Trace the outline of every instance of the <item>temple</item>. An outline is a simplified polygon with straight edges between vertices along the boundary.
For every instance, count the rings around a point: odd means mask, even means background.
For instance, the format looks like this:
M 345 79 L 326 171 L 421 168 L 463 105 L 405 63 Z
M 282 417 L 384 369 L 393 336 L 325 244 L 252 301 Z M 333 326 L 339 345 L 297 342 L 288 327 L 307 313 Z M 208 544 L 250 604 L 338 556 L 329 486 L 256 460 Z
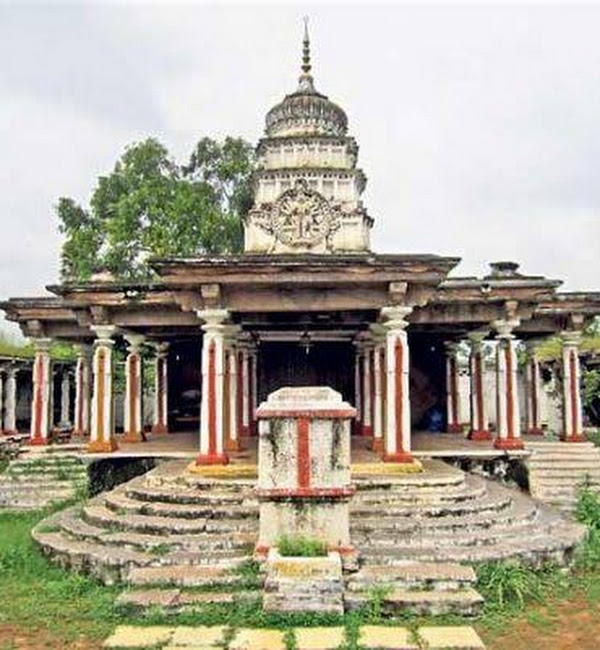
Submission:
M 148 445 L 158 438 L 177 440 L 178 431 L 197 430 L 197 464 L 225 464 L 254 442 L 257 406 L 282 387 L 326 386 L 335 390 L 357 411 L 352 423 L 353 441 L 385 462 L 412 462 L 412 433 L 427 429 L 427 413 L 438 408 L 444 415 L 444 430 L 463 444 L 482 444 L 508 453 L 523 448 L 523 435 L 544 435 L 540 370 L 536 350 L 541 339 L 558 333 L 562 340 L 562 422 L 557 433 L 564 442 L 583 442 L 578 350 L 582 330 L 600 311 L 600 293 L 560 293 L 560 281 L 522 274 L 515 262 L 493 262 L 486 278 L 452 276 L 460 258 L 435 255 L 377 254 L 371 250 L 370 233 L 374 223 L 361 199 L 366 183 L 345 111 L 316 89 L 311 68 L 308 34 L 304 37 L 301 73 L 297 88 L 267 113 L 264 137 L 258 142 L 254 204 L 244 221 L 244 253 L 237 255 L 201 255 L 190 259 L 153 259 L 154 281 L 128 284 L 100 276 L 85 283 L 67 281 L 48 287 L 52 297 L 10 299 L 1 304 L 9 320 L 16 321 L 34 344 L 30 444 L 43 446 L 52 440 L 52 367 L 48 346 L 53 339 L 74 343 L 78 352 L 72 425 L 91 453 L 111 453 L 124 444 Z M 154 350 L 153 428 L 146 430 L 142 410 L 142 366 L 148 349 Z M 122 432 L 116 430 L 113 371 L 115 347 L 126 350 Z M 484 389 L 485 347 L 495 350 L 494 398 Z M 460 356 L 468 354 L 468 400 L 461 399 Z M 526 360 L 518 362 L 518 343 L 525 342 Z

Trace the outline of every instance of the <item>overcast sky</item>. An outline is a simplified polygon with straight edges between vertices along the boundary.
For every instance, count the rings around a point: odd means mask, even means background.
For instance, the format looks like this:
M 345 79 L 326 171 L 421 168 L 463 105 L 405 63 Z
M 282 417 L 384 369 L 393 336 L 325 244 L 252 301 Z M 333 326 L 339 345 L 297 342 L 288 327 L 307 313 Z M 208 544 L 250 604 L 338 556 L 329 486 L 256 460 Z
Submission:
M 510 259 L 521 262 L 523 272 L 565 279 L 567 289 L 600 289 L 600 6 L 436 5 L 266 5 L 122 4 L 36 4 L 0 2 L 0 215 L 1 221 L 0 296 L 36 295 L 57 278 L 60 240 L 53 206 L 62 194 L 86 202 L 98 175 L 109 171 L 126 144 L 155 135 L 182 161 L 200 136 L 240 135 L 254 142 L 261 136 L 266 110 L 297 86 L 303 14 L 310 15 L 314 72 L 317 88 L 346 109 L 351 133 L 360 143 L 360 164 L 369 179 L 364 201 L 374 219 L 373 248 L 379 252 L 441 253 L 462 256 L 461 274 L 484 274 L 489 260 Z

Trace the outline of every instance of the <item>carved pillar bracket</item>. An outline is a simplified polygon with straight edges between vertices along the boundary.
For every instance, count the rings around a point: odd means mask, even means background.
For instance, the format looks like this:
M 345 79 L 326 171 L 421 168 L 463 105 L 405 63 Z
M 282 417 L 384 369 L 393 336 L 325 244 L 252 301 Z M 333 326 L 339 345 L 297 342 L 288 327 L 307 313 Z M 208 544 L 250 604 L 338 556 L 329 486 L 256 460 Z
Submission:
M 5 389 L 4 404 L 4 432 L 9 435 L 13 435 L 18 433 L 17 424 L 17 401 L 18 397 L 17 384 L 17 375 L 19 368 L 15 365 L 9 365 L 7 368 L 7 373 Z
M 89 435 L 90 431 L 91 401 L 91 350 L 89 346 L 83 345 L 76 345 L 76 351 L 77 357 L 75 375 L 75 386 L 76 390 L 75 401 L 74 430 L 74 435 L 81 436 Z
M 525 391 L 526 389 L 526 433 L 530 435 L 543 435 L 542 422 L 543 421 L 541 399 L 541 380 L 538 353 L 540 342 L 537 338 L 526 341 Z
M 154 370 L 155 380 L 153 419 L 152 433 L 155 435 L 163 435 L 168 433 L 168 360 L 169 342 L 159 342 L 155 344 Z
M 519 323 L 517 319 L 495 321 L 493 325 L 497 333 L 496 338 L 497 343 L 496 352 L 496 387 L 497 419 L 497 434 L 494 444 L 494 448 L 509 450 L 522 449 L 524 445 L 521 436 L 521 429 L 517 381 L 517 361 L 515 345 L 516 341 L 512 332 Z
M 124 406 L 124 433 L 123 442 L 140 442 L 145 440 L 143 424 L 143 360 L 141 349 L 145 339 L 142 335 L 134 334 L 125 334 L 124 337 L 128 344 L 128 348 L 125 366 L 125 381 L 126 379 Z
M 561 439 L 566 442 L 585 442 L 585 436 L 583 432 L 581 392 L 580 387 L 579 347 L 581 340 L 581 331 L 569 330 L 561 332 L 562 348 L 563 399 L 563 428 Z
M 446 369 L 446 382 L 447 432 L 452 433 L 459 434 L 463 432 L 462 420 L 460 406 L 459 379 L 459 356 L 460 344 L 454 341 L 447 341 L 445 345 Z
M 31 423 L 31 432 L 29 444 L 34 445 L 44 445 L 49 444 L 52 424 L 51 409 L 52 375 L 50 352 L 49 352 L 51 340 L 46 338 L 38 338 L 33 340 L 35 354 L 33 368 L 33 389 Z
M 386 334 L 387 417 L 384 447 L 384 460 L 391 462 L 412 462 L 411 445 L 411 430 L 409 380 L 409 350 L 406 329 L 408 325 L 406 318 L 413 309 L 405 306 L 384 307 L 381 312 Z
M 93 358 L 93 382 L 92 415 L 90 438 L 88 445 L 88 451 L 94 453 L 105 453 L 114 451 L 118 448 L 115 436 L 113 381 L 113 350 L 114 344 L 113 337 L 117 329 L 112 325 L 96 325 L 91 328 L 97 335 Z
M 469 360 L 470 382 L 471 415 L 470 422 L 469 439 L 476 441 L 487 440 L 493 439 L 489 430 L 488 410 L 485 398 L 484 383 L 484 341 L 488 333 L 487 331 L 477 331 L 469 334 L 470 352 Z
M 200 424 L 200 453 L 195 462 L 200 465 L 228 464 L 228 458 L 225 452 L 224 391 L 225 386 L 226 366 L 225 342 L 227 335 L 227 327 L 226 322 L 229 317 L 229 311 L 221 309 L 197 311 L 198 317 L 204 321 L 202 328 L 204 333 L 202 347 L 202 388 Z

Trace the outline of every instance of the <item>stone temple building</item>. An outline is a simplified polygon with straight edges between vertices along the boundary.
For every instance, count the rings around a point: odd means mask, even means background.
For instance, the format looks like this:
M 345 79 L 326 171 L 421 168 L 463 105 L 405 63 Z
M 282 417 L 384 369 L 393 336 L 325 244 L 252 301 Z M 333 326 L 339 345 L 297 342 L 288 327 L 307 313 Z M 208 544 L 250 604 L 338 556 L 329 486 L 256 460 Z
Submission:
M 155 438 L 171 436 L 175 447 L 178 432 L 190 427 L 198 431 L 198 464 L 225 464 L 251 442 L 256 432 L 256 407 L 281 386 L 329 386 L 358 410 L 353 425 L 354 438 L 386 462 L 411 462 L 411 433 L 427 428 L 426 415 L 433 407 L 445 411 L 445 430 L 461 441 L 491 441 L 496 450 L 518 450 L 523 446 L 522 435 L 542 435 L 541 382 L 536 346 L 547 335 L 560 334 L 563 344 L 562 382 L 563 398 L 561 439 L 575 443 L 583 440 L 578 348 L 583 326 L 600 311 L 600 293 L 559 292 L 560 281 L 520 273 L 516 262 L 496 262 L 486 277 L 462 277 L 453 272 L 461 260 L 433 254 L 378 254 L 371 249 L 370 234 L 374 221 L 361 200 L 367 179 L 359 165 L 357 141 L 349 133 L 346 112 L 318 90 L 312 75 L 308 40 L 305 36 L 302 69 L 297 88 L 267 113 L 264 137 L 258 142 L 255 202 L 245 220 L 244 254 L 153 260 L 156 280 L 146 283 L 122 283 L 107 279 L 50 286 L 51 297 L 13 298 L 1 304 L 9 319 L 18 322 L 36 346 L 30 444 L 45 445 L 51 440 L 52 369 L 48 351 L 52 339 L 77 343 L 78 358 L 75 376 L 74 435 L 85 437 L 89 452 L 110 453 L 126 442 L 149 446 Z M 142 423 L 142 348 L 155 350 L 154 424 L 148 437 Z M 114 403 L 114 345 L 127 345 L 124 434 L 116 437 Z M 486 399 L 483 382 L 485 342 L 493 342 L 496 368 L 495 400 Z M 469 349 L 470 405 L 460 404 L 458 385 L 459 354 Z M 525 400 L 519 397 L 517 372 L 525 372 Z M 518 363 L 517 346 L 524 340 L 527 352 L 526 363 Z M 495 412 L 493 432 L 488 423 Z

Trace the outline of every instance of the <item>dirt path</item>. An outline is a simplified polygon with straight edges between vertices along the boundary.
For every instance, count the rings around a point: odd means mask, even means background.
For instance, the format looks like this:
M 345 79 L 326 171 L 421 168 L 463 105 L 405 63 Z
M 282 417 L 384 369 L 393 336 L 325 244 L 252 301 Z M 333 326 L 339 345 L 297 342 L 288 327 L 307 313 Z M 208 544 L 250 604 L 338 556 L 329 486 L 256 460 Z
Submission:
M 0 625 L 0 650 L 99 650 L 102 645 L 101 641 L 94 641 L 84 638 L 76 640 L 67 640 L 59 638 L 45 630 L 41 629 L 26 629 L 11 625 Z

